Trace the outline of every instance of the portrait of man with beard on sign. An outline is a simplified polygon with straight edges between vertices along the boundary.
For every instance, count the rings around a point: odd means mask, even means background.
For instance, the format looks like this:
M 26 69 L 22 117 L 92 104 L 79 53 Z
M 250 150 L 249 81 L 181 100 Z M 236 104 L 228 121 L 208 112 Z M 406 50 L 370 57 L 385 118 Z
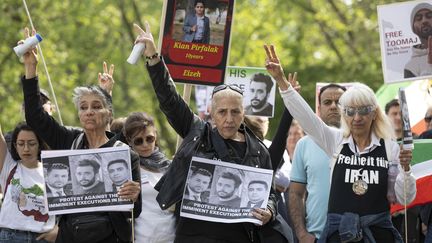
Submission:
M 270 76 L 266 75 L 262 73 L 257 73 L 252 76 L 249 87 L 250 103 L 245 108 L 245 115 L 264 116 L 268 116 L 266 117 L 272 116 L 273 112 L 273 105 L 269 103 L 268 99 L 269 99 L 270 95 L 273 85 L 273 81 Z

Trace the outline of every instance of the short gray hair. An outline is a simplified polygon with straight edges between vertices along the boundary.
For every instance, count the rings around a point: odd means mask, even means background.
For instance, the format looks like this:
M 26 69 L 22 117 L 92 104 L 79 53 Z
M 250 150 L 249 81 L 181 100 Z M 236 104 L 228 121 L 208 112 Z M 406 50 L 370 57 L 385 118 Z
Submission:
M 101 99 L 105 108 L 107 108 L 112 114 L 113 116 L 113 110 L 112 99 L 110 95 L 104 90 L 98 86 L 97 85 L 94 85 L 90 86 L 84 86 L 76 87 L 73 92 L 73 102 L 78 111 L 79 109 L 79 103 L 81 98 L 86 95 L 95 95 Z

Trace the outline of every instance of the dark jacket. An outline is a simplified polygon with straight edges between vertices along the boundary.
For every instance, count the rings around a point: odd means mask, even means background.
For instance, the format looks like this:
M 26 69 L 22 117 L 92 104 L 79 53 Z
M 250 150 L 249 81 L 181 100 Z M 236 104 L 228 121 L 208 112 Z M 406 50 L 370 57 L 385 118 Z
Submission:
M 40 91 L 39 90 L 37 77 L 27 80 L 23 76 L 22 81 L 23 89 L 27 124 L 32 127 L 37 134 L 54 150 L 65 149 L 71 149 L 72 144 L 77 137 L 82 133 L 82 130 L 70 128 L 61 125 L 52 117 L 48 113 L 44 111 L 42 106 L 39 102 Z M 105 212 L 109 217 L 115 232 L 120 239 L 124 241 L 131 241 L 131 222 L 130 224 L 131 213 L 127 212 Z M 132 179 L 135 181 L 140 182 L 140 177 L 139 156 L 135 153 L 131 151 L 131 157 Z M 141 195 L 140 193 L 138 200 L 134 203 L 133 216 L 138 217 L 141 212 Z M 116 139 L 112 133 L 106 132 L 107 136 L 111 139 L 105 144 L 101 146 L 101 148 L 114 146 Z M 80 144 L 76 145 L 78 149 L 83 149 L 87 148 L 87 141 L 85 135 Z
M 188 14 L 185 19 L 183 30 L 184 32 L 183 41 L 188 42 L 192 42 L 194 39 L 196 32 L 192 32 L 191 29 L 194 25 L 197 25 L 197 16 L 194 14 Z M 202 43 L 207 44 L 211 43 L 210 42 L 210 21 L 208 17 L 204 16 L 204 31 L 202 39 Z
M 268 151 L 264 144 L 245 126 L 241 124 L 240 131 L 245 135 L 246 148 L 246 152 L 241 161 L 234 161 L 230 160 L 232 151 L 221 151 L 215 147 L 215 141 L 217 141 L 217 137 L 221 138 L 216 129 L 212 129 L 211 124 L 202 120 L 194 114 L 182 98 L 176 91 L 174 83 L 169 74 L 167 69 L 162 61 L 154 66 L 147 66 L 156 94 L 160 104 L 160 108 L 167 118 L 170 124 L 183 139 L 182 143 L 178 149 L 169 169 L 154 188 L 160 192 L 156 199 L 162 209 L 166 209 L 181 201 L 191 159 L 194 156 L 211 159 L 219 159 L 228 162 L 249 166 L 268 169 L 272 169 L 270 158 Z M 273 222 L 276 217 L 276 197 L 272 188 L 267 207 L 273 212 Z M 271 222 L 266 225 L 273 225 Z

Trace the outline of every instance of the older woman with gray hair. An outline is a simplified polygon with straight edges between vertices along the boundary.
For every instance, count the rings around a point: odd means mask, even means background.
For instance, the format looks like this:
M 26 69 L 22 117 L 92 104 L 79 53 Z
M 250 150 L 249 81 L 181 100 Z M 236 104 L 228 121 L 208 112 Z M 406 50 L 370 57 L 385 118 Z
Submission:
M 285 105 L 293 116 L 301 125 L 307 134 L 332 158 L 329 162 L 331 167 L 331 188 L 330 192 L 327 222 L 323 233 L 319 242 L 402 242 L 401 237 L 390 221 L 390 204 L 397 202 L 401 204 L 408 204 L 415 199 L 416 192 L 415 178 L 411 175 L 410 164 L 412 153 L 408 150 L 401 150 L 395 141 L 391 125 L 386 116 L 379 106 L 373 91 L 367 85 L 356 83 L 341 96 L 339 100 L 343 114 L 341 118 L 341 129 L 330 127 L 320 120 L 304 100 L 292 87 L 285 77 L 282 66 L 273 46 L 265 45 L 266 57 L 266 68 L 278 83 Z M 400 171 L 397 176 L 395 185 L 390 184 L 388 170 L 392 163 L 397 164 Z
M 106 131 L 112 114 L 112 103 L 109 94 L 101 88 L 97 86 L 79 87 L 74 89 L 73 100 L 77 110 L 82 129 L 72 129 L 61 125 L 43 109 L 39 101 L 40 92 L 38 87 L 37 64 L 38 63 L 36 48 L 27 52 L 24 56 L 25 75 L 22 79 L 27 123 L 33 128 L 36 133 L 42 137 L 53 150 L 66 149 L 94 149 L 120 145 L 112 133 Z M 59 224 L 59 231 L 56 242 L 132 242 L 131 212 L 88 212 L 62 215 Z M 132 200 L 134 203 L 133 216 L 138 217 L 141 211 L 140 186 L 139 157 L 133 152 L 131 156 L 132 164 L 132 181 L 125 182 L 118 193 L 120 198 Z M 25 38 L 29 37 L 29 32 L 26 27 Z

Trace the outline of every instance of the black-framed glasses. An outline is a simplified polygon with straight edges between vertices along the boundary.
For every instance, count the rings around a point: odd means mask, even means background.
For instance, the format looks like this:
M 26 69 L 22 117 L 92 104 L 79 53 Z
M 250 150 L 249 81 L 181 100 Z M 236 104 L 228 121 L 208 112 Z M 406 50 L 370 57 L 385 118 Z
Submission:
M 242 95 L 243 97 L 243 90 L 239 87 L 237 85 L 227 84 L 221 84 L 223 85 L 219 85 L 214 88 L 212 94 L 212 99 L 214 95 L 215 94 L 220 91 L 224 90 L 228 88 Z
M 345 115 L 351 117 L 355 116 L 356 113 L 361 116 L 365 116 L 370 114 L 371 112 L 375 110 L 376 109 L 372 106 L 363 106 L 359 107 L 345 107 L 343 110 Z
M 153 143 L 154 142 L 155 142 L 156 137 L 151 135 L 147 135 L 149 136 L 144 137 L 146 138 L 140 137 L 133 139 L 133 142 L 134 146 L 139 146 L 143 144 L 144 142 L 144 141 L 149 144 Z
M 424 120 L 426 123 L 430 123 L 432 119 L 432 115 L 430 116 L 426 116 L 424 119 Z

